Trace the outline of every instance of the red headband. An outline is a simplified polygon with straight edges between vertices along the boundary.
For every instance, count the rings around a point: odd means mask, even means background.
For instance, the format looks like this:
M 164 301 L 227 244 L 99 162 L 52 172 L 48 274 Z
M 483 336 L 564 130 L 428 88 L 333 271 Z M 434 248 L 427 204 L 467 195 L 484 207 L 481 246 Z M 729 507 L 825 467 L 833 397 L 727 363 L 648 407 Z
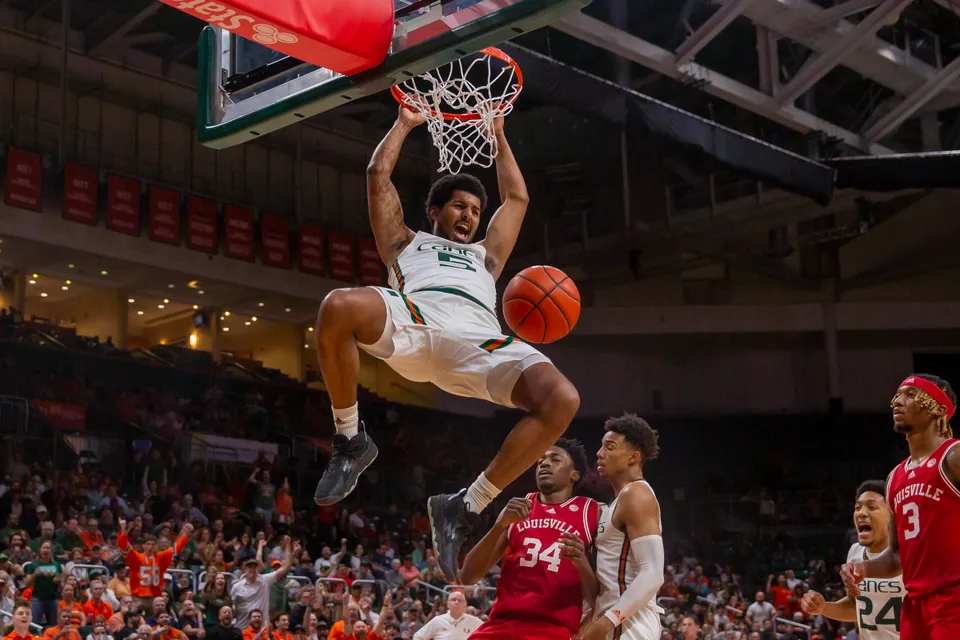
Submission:
M 952 418 L 955 411 L 955 407 L 945 392 L 932 382 L 926 379 L 916 376 L 909 376 L 899 386 L 899 388 L 910 386 L 919 389 L 925 392 L 938 403 L 946 408 L 946 415 L 948 419 Z

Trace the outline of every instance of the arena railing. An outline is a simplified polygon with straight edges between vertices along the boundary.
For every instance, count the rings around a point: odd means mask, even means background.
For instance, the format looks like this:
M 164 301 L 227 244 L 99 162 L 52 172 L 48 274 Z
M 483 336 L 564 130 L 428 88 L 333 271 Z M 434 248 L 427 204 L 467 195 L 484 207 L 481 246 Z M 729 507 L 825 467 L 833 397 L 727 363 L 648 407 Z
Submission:
M 803 624 L 790 620 L 783 618 L 775 618 L 777 624 L 784 624 L 798 628 L 802 629 L 809 635 L 812 628 L 811 626 Z
M 7 433 L 15 433 L 19 436 L 24 434 L 28 429 L 30 412 L 28 399 L 17 396 L 0 395 L 0 431 Z
M 318 578 L 315 583 L 315 586 L 318 591 L 322 589 L 329 593 L 333 592 L 329 590 L 324 586 L 320 585 L 342 585 L 345 590 L 350 591 L 346 580 L 338 578 Z
M 108 567 L 103 565 L 87 564 L 74 564 L 69 573 L 81 581 L 89 578 L 89 572 L 92 570 L 101 571 L 108 577 L 112 575 Z
M 441 590 L 448 595 L 456 590 L 461 590 L 465 591 L 480 588 L 488 592 L 492 591 L 495 596 L 497 588 L 493 586 L 481 586 L 477 584 L 473 585 L 447 585 Z
M 219 571 L 218 574 L 222 574 L 225 576 L 226 588 L 229 591 L 235 578 L 233 574 L 227 571 Z M 199 591 L 201 590 L 206 586 L 208 571 L 202 571 L 197 578 Z
M 197 584 L 198 586 L 198 580 L 197 576 L 193 571 L 182 569 L 167 569 L 164 575 L 164 579 L 170 579 L 172 583 L 175 576 L 186 576 L 190 583 L 192 591 L 196 594 L 198 593 Z

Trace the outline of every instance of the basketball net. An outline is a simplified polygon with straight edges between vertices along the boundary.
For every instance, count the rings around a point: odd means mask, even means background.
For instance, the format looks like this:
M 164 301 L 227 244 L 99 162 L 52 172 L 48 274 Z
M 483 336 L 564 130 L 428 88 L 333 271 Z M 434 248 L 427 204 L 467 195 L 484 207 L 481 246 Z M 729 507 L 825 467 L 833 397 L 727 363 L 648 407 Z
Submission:
M 523 86 L 522 72 L 514 60 L 498 49 L 490 47 L 469 58 L 461 58 L 439 68 L 403 82 L 393 88 L 392 93 L 400 104 L 425 116 L 429 133 L 439 153 L 440 171 L 456 174 L 469 164 L 487 168 L 493 165 L 498 153 L 497 141 L 494 131 L 494 119 L 510 114 Z

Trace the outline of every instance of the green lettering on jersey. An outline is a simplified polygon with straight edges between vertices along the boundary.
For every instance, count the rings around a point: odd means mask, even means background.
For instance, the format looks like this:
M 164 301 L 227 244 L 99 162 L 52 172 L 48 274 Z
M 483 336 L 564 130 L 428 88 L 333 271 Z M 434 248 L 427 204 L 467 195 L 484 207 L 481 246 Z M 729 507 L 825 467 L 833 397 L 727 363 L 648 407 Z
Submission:
M 455 255 L 450 253 L 438 252 L 437 256 L 440 263 L 440 266 L 454 268 L 476 272 L 477 270 L 471 263 L 469 258 L 459 255 Z

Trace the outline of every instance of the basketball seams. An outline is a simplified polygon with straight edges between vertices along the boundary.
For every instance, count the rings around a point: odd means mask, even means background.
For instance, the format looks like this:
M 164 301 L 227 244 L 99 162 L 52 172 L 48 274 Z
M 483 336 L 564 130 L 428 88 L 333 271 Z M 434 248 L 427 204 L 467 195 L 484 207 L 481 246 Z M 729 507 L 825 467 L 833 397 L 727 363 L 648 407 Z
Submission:
M 555 283 L 556 287 L 554 289 L 558 288 L 579 304 L 580 302 L 579 296 L 575 296 L 570 292 L 563 288 L 563 284 L 568 281 L 575 285 L 568 275 L 554 268 L 541 265 L 540 267 L 551 281 Z M 563 278 L 558 281 L 553 275 L 552 270 L 563 274 Z

